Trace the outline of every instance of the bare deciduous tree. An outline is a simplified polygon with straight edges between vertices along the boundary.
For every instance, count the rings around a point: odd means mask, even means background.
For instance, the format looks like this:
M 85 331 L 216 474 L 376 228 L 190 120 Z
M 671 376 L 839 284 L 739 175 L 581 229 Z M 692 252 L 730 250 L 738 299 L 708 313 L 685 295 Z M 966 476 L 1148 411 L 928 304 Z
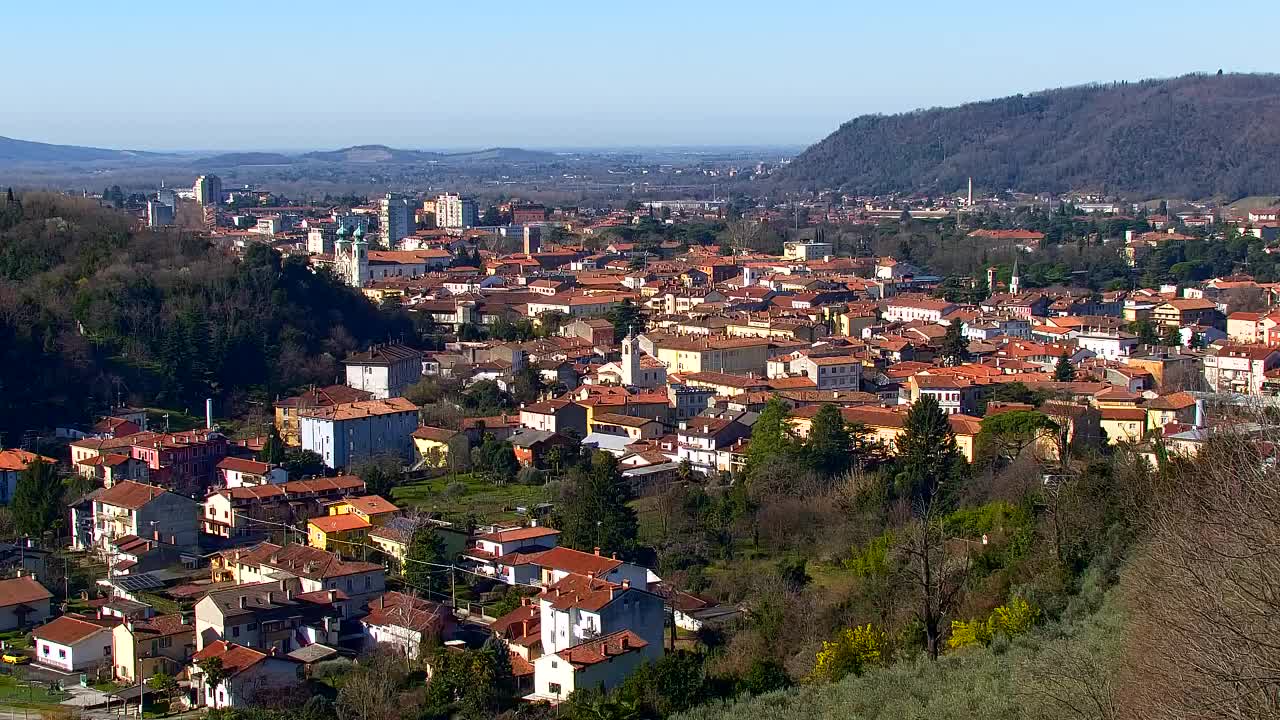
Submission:
M 1127 680 L 1123 696 L 1131 716 L 1158 718 L 1232 719 L 1273 718 L 1280 715 L 1280 476 L 1273 458 L 1280 433 L 1249 426 L 1246 433 L 1220 433 L 1191 461 L 1181 465 L 1175 479 L 1150 512 L 1150 539 L 1123 581 L 1133 621 L 1127 645 Z

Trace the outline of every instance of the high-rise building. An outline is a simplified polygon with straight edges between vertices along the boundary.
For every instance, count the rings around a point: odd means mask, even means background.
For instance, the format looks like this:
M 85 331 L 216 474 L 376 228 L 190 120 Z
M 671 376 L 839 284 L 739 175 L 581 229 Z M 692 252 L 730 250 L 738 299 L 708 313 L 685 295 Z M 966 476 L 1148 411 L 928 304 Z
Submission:
M 457 228 L 474 227 L 479 223 L 478 206 L 474 200 L 462 197 L 455 193 L 446 193 L 438 196 L 436 200 L 436 226 L 442 228 Z
M 383 242 L 389 248 L 393 248 L 401 239 L 413 235 L 416 229 L 414 217 L 414 210 L 406 197 L 388 192 L 381 201 L 380 219 Z
M 175 224 L 175 218 L 174 207 L 159 200 L 149 200 L 147 203 L 147 217 L 148 227 L 153 228 L 167 226 Z
M 202 206 L 216 206 L 220 204 L 222 197 L 222 184 L 220 178 L 215 175 L 201 175 L 196 179 L 193 190 L 196 201 Z

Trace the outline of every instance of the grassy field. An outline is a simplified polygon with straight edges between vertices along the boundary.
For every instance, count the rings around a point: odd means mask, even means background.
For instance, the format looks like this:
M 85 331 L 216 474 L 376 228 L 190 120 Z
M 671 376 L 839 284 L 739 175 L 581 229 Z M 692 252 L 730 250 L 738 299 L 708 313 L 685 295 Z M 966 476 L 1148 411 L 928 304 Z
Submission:
M 514 511 L 517 506 L 528 507 L 551 500 L 545 486 L 530 486 L 513 483 L 497 485 L 471 474 L 447 475 L 398 487 L 391 491 L 391 499 L 399 506 L 440 513 L 448 519 L 461 519 L 472 513 L 482 522 L 513 521 L 522 517 Z
M 68 698 L 69 694 L 60 691 L 56 692 L 49 691 L 47 683 L 28 683 L 10 675 L 0 675 L 0 705 L 15 707 L 48 708 L 57 706 L 61 701 Z M 15 671 L 22 674 L 22 668 Z

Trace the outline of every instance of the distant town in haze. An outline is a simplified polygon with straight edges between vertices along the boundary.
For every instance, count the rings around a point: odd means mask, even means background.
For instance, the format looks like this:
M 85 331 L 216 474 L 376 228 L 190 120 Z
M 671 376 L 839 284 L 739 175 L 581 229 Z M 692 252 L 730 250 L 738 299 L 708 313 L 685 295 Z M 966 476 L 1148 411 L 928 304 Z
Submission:
M 943 109 L 855 118 L 812 146 L 435 152 L 370 145 L 306 152 L 158 153 L 0 140 L 0 712 L 81 718 L 174 717 L 225 720 L 888 718 L 1268 718 L 1277 712 L 1274 639 L 1280 520 L 1280 157 L 1276 76 L 1217 73 L 1069 88 Z

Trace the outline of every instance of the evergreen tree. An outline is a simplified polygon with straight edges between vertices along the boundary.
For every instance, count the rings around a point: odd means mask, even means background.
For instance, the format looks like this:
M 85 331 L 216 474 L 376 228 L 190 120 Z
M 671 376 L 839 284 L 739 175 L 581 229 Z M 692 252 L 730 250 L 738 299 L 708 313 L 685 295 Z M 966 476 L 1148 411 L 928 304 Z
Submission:
M 415 589 L 428 594 L 440 591 L 447 584 L 448 574 L 443 568 L 437 566 L 446 564 L 445 545 L 433 526 L 425 521 L 420 521 L 413 533 L 406 551 L 402 569 L 406 584 Z
M 823 404 L 812 420 L 810 431 L 804 446 L 809 461 L 816 470 L 830 476 L 848 469 L 853 461 L 852 452 L 852 438 L 838 407 L 833 404 Z
M 630 491 L 622 479 L 616 458 L 609 453 L 598 451 L 592 455 L 589 463 L 575 468 L 570 474 L 558 507 L 557 525 L 561 531 L 560 543 L 586 552 L 598 547 L 605 551 L 631 552 L 635 547 L 638 526 L 636 512 L 628 503 L 631 498 Z
M 954 492 L 955 486 L 963 477 L 965 462 L 958 449 L 948 420 L 935 399 L 926 395 L 912 405 L 906 416 L 903 433 L 897 438 L 896 487 L 899 496 L 911 500 L 918 512 L 926 512 L 932 508 L 946 509 Z
M 1164 330 L 1160 339 L 1160 344 L 1169 347 L 1178 347 L 1182 345 L 1180 330 L 1179 326 L 1167 326 Z
M 257 459 L 262 462 L 274 465 L 280 465 L 284 463 L 286 459 L 286 449 L 276 429 L 273 424 L 262 448 L 257 455 Z
M 15 530 L 22 535 L 38 537 L 52 530 L 61 516 L 63 489 L 53 464 L 37 459 L 29 463 L 18 475 L 11 506 Z
M 1068 355 L 1065 351 L 1061 353 L 1054 369 L 1054 380 L 1060 382 L 1074 382 L 1076 375 L 1076 371 L 1069 359 Z
M 789 409 L 780 399 L 774 396 L 761 411 L 753 427 L 747 451 L 746 471 L 748 475 L 765 461 L 775 457 L 784 457 L 794 453 L 796 445 L 788 420 L 790 414 Z
M 942 342 L 941 353 L 945 363 L 949 366 L 954 366 L 962 364 L 968 361 L 970 357 L 968 349 L 968 340 L 963 334 L 963 323 L 958 319 L 952 321 L 948 326 Z
M 640 307 L 636 305 L 629 298 L 613 308 L 606 314 L 606 318 L 613 324 L 615 332 L 615 338 L 624 338 L 629 334 L 638 335 L 644 332 L 647 325 L 647 316 Z

